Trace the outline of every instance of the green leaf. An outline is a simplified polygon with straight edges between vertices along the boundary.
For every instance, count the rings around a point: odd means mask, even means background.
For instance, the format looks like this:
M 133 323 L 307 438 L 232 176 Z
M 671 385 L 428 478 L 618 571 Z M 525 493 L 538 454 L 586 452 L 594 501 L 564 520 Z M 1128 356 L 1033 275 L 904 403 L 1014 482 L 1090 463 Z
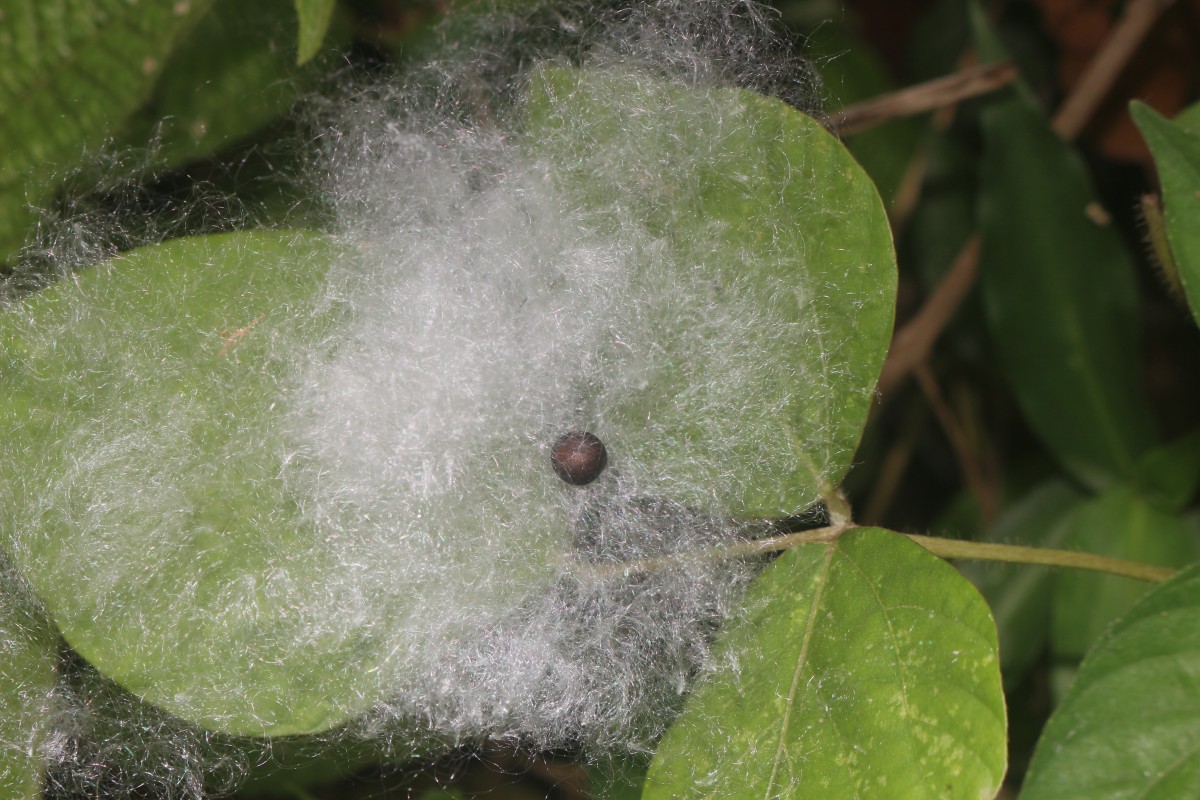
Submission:
M 207 10 L 213 0 L 149 0 L 135 4 L 124 0 L 72 0 L 52 3 L 23 0 L 0 0 L 0 119 L 0 262 L 22 245 L 31 216 L 27 206 L 39 204 L 53 189 L 53 173 L 78 162 L 85 150 L 102 145 L 147 98 L 163 64 L 177 42 Z
M 1171 567 L 1183 567 L 1197 558 L 1196 540 L 1186 521 L 1178 515 L 1162 511 L 1144 500 L 1131 487 L 1115 487 L 1099 497 L 1077 508 L 1065 524 L 1064 547 Z M 1079 570 L 1064 570 L 1056 575 L 1052 608 L 1052 643 L 1055 654 L 1069 659 L 1081 657 L 1110 623 L 1130 608 L 1151 586 L 1143 581 Z
M 301 65 L 309 61 L 319 52 L 330 27 L 337 0 L 293 0 L 298 18 L 298 47 L 296 63 Z
M 1050 450 L 1078 478 L 1096 489 L 1133 476 L 1138 456 L 1153 443 L 1152 416 L 1139 387 L 1137 293 L 1131 261 L 1116 231 L 1089 218 L 1088 211 L 1096 201 L 1080 156 L 1059 138 L 1022 92 L 1010 91 L 1007 99 L 983 110 L 985 153 L 982 161 L 980 199 L 982 289 L 991 329 L 1014 390 L 1031 425 Z
M 684 330 L 665 326 L 651 335 L 657 346 L 676 355 L 675 364 L 626 398 L 610 420 L 627 438 L 623 446 L 645 455 L 648 471 L 666 474 L 679 465 L 692 465 L 695 474 L 673 474 L 673 485 L 693 494 L 686 501 L 704 504 L 715 494 L 724 506 L 746 516 L 774 516 L 804 509 L 845 475 L 863 428 L 892 327 L 896 274 L 889 226 L 875 187 L 843 146 L 814 120 L 775 100 L 742 90 L 689 88 L 611 72 L 546 69 L 535 78 L 531 95 L 531 137 L 539 156 L 552 159 L 566 176 L 564 187 L 602 230 L 619 230 L 634 223 L 661 240 L 677 263 L 695 264 L 685 279 L 693 285 L 709 286 L 715 307 L 741 303 L 743 323 L 758 325 L 731 342 L 726 327 L 701 323 Z M 718 399 L 721 386 L 736 386 L 741 398 Z M 663 293 L 664 286 L 631 286 L 633 292 Z M 708 393 L 689 390 L 700 383 L 712 387 Z M 754 341 L 753 361 L 745 348 Z
M 1196 689 L 1200 668 L 1200 566 L 1192 567 L 1154 589 L 1107 632 L 1086 657 L 1071 688 L 1046 727 L 1036 749 L 1020 800 L 1169 800 L 1200 796 L 1200 692 Z
M 229 734 L 282 736 L 325 731 L 393 694 L 410 654 L 380 620 L 403 620 L 439 590 L 387 579 L 386 567 L 373 566 L 382 585 L 355 583 L 336 535 L 318 521 L 295 484 L 305 469 L 308 442 L 295 431 L 296 352 L 316 352 L 349 312 L 338 302 L 318 304 L 328 264 L 348 255 L 328 240 L 312 233 L 259 231 L 175 240 L 127 253 L 7 306 L 0 323 L 0 531 L 16 568 L 28 580 L 69 644 L 107 677 L 156 706 L 199 726 Z M 472 570 L 485 558 L 511 560 L 510 581 L 498 581 L 456 602 L 506 608 L 548 574 L 545 551 L 529 544 L 547 525 L 535 509 L 505 541 L 519 556 L 472 530 L 436 556 Z M 497 522 L 476 512 L 482 504 L 468 496 L 463 516 L 481 526 Z
M 33 799 L 41 796 L 43 764 L 42 749 L 49 731 L 52 692 L 55 684 L 58 640 L 48 623 L 32 608 L 10 575 L 0 573 L 0 797 L 6 800 Z
M 1147 452 L 1138 462 L 1136 484 L 1141 495 L 1164 510 L 1174 512 L 1180 512 L 1195 495 L 1200 485 L 1200 429 L 1180 438 L 1176 441 Z
M 137 147 L 154 139 L 156 162 L 172 168 L 248 136 L 289 111 L 302 92 L 312 87 L 322 65 L 315 61 L 299 71 L 294 64 L 298 45 L 292 19 L 291 0 L 217 0 L 211 11 L 172 55 L 145 106 L 134 117 L 124 139 Z
M 1175 124 L 1191 134 L 1196 134 L 1200 133 L 1200 102 L 1195 102 L 1178 113 L 1174 121 Z
M 644 796 L 648 800 L 691 798 L 884 798 L 991 798 L 999 789 L 1006 763 L 1004 701 L 1001 689 L 995 629 L 983 599 L 955 569 L 899 535 L 876 529 L 858 529 L 829 544 L 802 545 L 781 557 L 752 585 L 746 598 L 744 618 L 722 634 L 717 662 L 729 667 L 704 676 L 654 758 Z
M 1051 624 L 1046 612 L 1051 600 L 1054 571 L 1049 568 L 1029 565 L 980 562 L 966 562 L 959 566 L 964 575 L 973 581 L 988 602 L 995 619 L 1000 643 L 1001 667 L 1006 685 L 1015 685 L 1045 648 Z M 1007 508 L 986 533 L 982 540 L 1025 546 L 1060 547 L 1068 528 L 1060 523 L 1086 498 L 1071 485 L 1059 480 L 1053 480 L 1039 485 Z
M 304 342 L 320 336 L 334 320 L 310 313 L 315 293 L 337 249 L 317 236 L 293 232 L 258 232 L 175 240 L 127 254 L 16 302 L 0 319 L 0 431 L 1 531 L 21 533 L 6 545 L 69 643 L 102 672 L 127 689 L 185 719 L 232 734 L 285 734 L 319 731 L 360 712 L 377 697 L 369 669 L 381 659 L 368 638 L 346 631 L 319 631 L 304 610 L 327 602 L 331 555 L 316 545 L 317 533 L 286 488 L 282 461 L 287 452 L 282 387 L 288 364 L 276 341 Z M 178 493 L 167 506 L 178 511 L 149 518 L 131 496 L 162 491 Z M 102 488 L 79 483 L 98 460 L 129 479 Z M 162 470 L 185 475 L 183 486 L 155 482 Z M 104 426 L 102 438 L 88 433 L 93 423 Z
M 1144 103 L 1135 101 L 1131 105 L 1131 113 L 1153 154 L 1161 183 L 1167 236 L 1179 278 L 1194 317 L 1200 322 L 1200 120 L 1200 111 L 1184 112 L 1176 122 L 1168 121 Z

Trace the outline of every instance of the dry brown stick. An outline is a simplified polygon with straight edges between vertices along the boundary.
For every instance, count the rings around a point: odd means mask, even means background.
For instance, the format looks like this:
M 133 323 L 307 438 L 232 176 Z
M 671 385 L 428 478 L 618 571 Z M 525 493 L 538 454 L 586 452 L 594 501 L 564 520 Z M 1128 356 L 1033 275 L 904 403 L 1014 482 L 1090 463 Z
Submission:
M 915 316 L 899 329 L 894 338 L 878 384 L 878 391 L 886 397 L 912 369 L 926 358 L 932 347 L 973 286 L 976 279 L 980 247 L 980 236 L 973 233 L 958 254 L 946 275 Z
M 892 198 L 888 212 L 889 219 L 892 224 L 893 235 L 898 239 L 917 207 L 921 197 L 934 143 L 930 137 L 925 137 L 910 160 Z M 931 116 L 930 129 L 939 134 L 948 130 L 955 118 L 958 105 L 946 105 L 936 110 Z M 962 53 L 955 67 L 955 71 L 962 71 L 976 65 L 976 54 L 971 47 Z
M 909 162 L 893 196 L 888 213 L 892 226 L 893 234 L 897 239 L 915 211 L 920 199 L 930 160 L 932 141 L 927 137 L 920 145 Z M 949 105 L 938 109 L 932 116 L 930 127 L 932 131 L 941 133 L 947 130 L 954 120 L 957 106 Z
M 965 99 L 994 91 L 1013 81 L 1018 76 L 1015 67 L 1009 62 L 999 62 L 966 69 L 947 76 L 888 93 L 884 95 L 847 106 L 831 115 L 828 126 L 842 136 L 851 135 L 901 117 L 916 115 L 955 104 Z
M 970 492 L 975 498 L 979 506 L 981 519 L 987 522 L 995 518 L 999 497 L 991 482 L 986 479 L 986 472 L 973 453 L 957 416 L 946 401 L 927 361 L 923 361 L 915 367 L 914 373 L 925 397 L 954 451 Z
M 924 411 L 915 405 L 910 407 L 909 416 L 900 433 L 887 449 L 860 516 L 856 514 L 862 524 L 870 525 L 882 523 L 886 512 L 891 506 L 906 474 L 916 446 L 924 414 L 919 419 L 917 414 Z
M 1119 75 L 1162 13 L 1173 4 L 1174 0 L 1131 0 L 1121 17 L 1054 117 L 1053 126 L 1064 139 L 1071 140 L 1077 137 L 1092 118 Z

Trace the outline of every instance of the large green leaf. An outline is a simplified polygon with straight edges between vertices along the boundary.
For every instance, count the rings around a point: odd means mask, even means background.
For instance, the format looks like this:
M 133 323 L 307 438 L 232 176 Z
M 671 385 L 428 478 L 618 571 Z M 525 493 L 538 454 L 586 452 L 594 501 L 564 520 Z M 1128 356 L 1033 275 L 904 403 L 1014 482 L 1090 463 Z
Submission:
M 1026 778 L 1021 800 L 1169 800 L 1200 796 L 1200 606 L 1200 567 L 1192 567 L 1152 591 L 1104 635 L 1085 659 L 1070 690 L 1044 730 Z
M 189 720 L 234 733 L 298 733 L 321 729 L 358 712 L 375 697 L 368 672 L 349 665 L 374 662 L 370 641 L 354 630 L 322 630 L 305 610 L 327 601 L 332 555 L 312 541 L 318 536 L 285 488 L 286 431 L 262 427 L 285 414 L 286 355 L 278 343 L 297 344 L 318 336 L 331 321 L 311 314 L 313 296 L 336 249 L 312 235 L 264 232 L 177 240 L 131 253 L 52 286 L 12 306 L 0 320 L 0 400 L 2 512 L 0 519 L 14 561 L 44 601 L 67 641 L 95 666 L 130 690 Z M 159 492 L 167 502 L 144 503 Z
M 1008 90 L 1005 98 L 983 111 L 984 153 L 981 170 L 980 204 L 982 289 L 992 332 L 1018 398 L 1030 424 L 1058 459 L 1082 481 L 1097 488 L 1133 476 L 1138 455 L 1154 442 L 1150 411 L 1141 393 L 1138 372 L 1138 296 L 1131 259 L 1116 231 L 1088 217 L 1096 199 L 1080 155 L 1056 135 L 1025 91 Z
M 64 2 L 34 2 L 30 0 L 0 0 L 0 261 L 22 244 L 30 217 L 27 206 L 43 199 L 51 188 L 52 174 L 77 162 L 86 149 L 101 145 L 148 96 L 165 60 L 179 39 L 207 10 L 213 0 L 149 0 L 135 4 L 124 0 L 68 0 Z
M 757 517 L 792 513 L 806 507 L 845 474 L 861 434 L 892 328 L 896 276 L 889 227 L 875 187 L 842 145 L 815 121 L 776 100 L 733 89 L 697 90 L 620 73 L 546 69 L 535 79 L 532 94 L 532 132 L 540 157 L 552 159 L 564 175 L 565 188 L 599 228 L 611 231 L 642 230 L 676 262 L 693 266 L 666 285 L 650 283 L 662 274 L 651 270 L 631 292 L 699 298 L 695 308 L 661 309 L 663 323 L 648 338 L 675 358 L 638 386 L 627 386 L 610 423 L 626 437 L 621 446 L 642 455 L 648 473 L 669 474 L 686 502 L 705 505 L 714 495 L 734 513 Z M 736 338 L 711 309 L 741 308 Z M 695 320 L 682 327 L 671 317 Z
M 781 557 L 750 587 L 743 618 L 723 635 L 718 663 L 727 666 L 704 677 L 656 754 L 647 782 L 645 800 L 693 798 L 888 798 L 991 798 L 999 788 L 1005 770 L 1005 717 L 995 630 L 985 602 L 956 570 L 899 535 L 876 529 L 859 529 L 831 543 L 800 546 Z
M 55 685 L 58 640 L 50 626 L 30 605 L 4 567 L 0 567 L 0 635 L 0 798 L 7 800 L 33 799 L 41 796 L 44 747 L 48 736 L 51 717 L 51 693 Z
M 1200 322 L 1200 120 L 1192 119 L 1200 115 L 1200 111 L 1192 111 L 1191 117 L 1183 116 L 1174 122 L 1168 121 L 1147 105 L 1135 101 L 1131 107 L 1131 113 L 1154 156 L 1162 187 L 1167 236 L 1179 278 L 1194 316 Z
M 1063 547 L 1170 567 L 1182 567 L 1197 559 L 1197 541 L 1182 516 L 1162 510 L 1143 499 L 1129 487 L 1116 487 L 1075 509 L 1065 524 Z M 1055 577 L 1052 610 L 1052 647 L 1057 655 L 1070 659 L 1080 658 L 1106 627 L 1151 588 L 1144 581 L 1080 570 L 1065 570 Z
M 173 240 L 121 256 L 12 304 L 0 318 L 0 524 L 5 547 L 75 651 L 124 688 L 191 723 L 238 735 L 288 735 L 320 731 L 343 722 L 397 691 L 399 663 L 410 661 L 424 631 L 411 617 L 440 615 L 450 593 L 466 626 L 478 623 L 474 603 L 502 609 L 545 575 L 544 552 L 528 544 L 548 524 L 535 510 L 506 538 L 510 551 L 480 533 L 485 527 L 503 525 L 502 512 L 481 516 L 479 493 L 496 493 L 493 486 L 463 490 L 461 519 L 438 521 L 438 529 L 464 529 L 461 538 L 429 537 L 431 552 L 411 543 L 390 547 L 367 536 L 342 537 L 311 501 L 311 445 L 298 430 L 299 358 L 318 359 L 324 338 L 347 323 L 342 302 L 320 302 L 328 265 L 348 253 L 312 233 L 261 231 Z M 509 564 L 505 578 L 464 595 L 454 587 L 490 562 Z M 526 448 L 534 475 L 549 473 L 535 448 Z M 555 489 L 552 474 L 539 484 Z

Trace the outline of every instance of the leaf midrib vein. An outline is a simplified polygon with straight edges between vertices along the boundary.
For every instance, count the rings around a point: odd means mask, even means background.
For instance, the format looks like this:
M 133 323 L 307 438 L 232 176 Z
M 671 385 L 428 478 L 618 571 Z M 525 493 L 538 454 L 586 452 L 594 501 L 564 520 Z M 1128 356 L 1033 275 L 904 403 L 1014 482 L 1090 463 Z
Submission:
M 772 790 L 775 784 L 786 747 L 790 719 L 795 703 L 801 677 L 807 666 L 810 646 L 815 632 L 817 615 L 831 568 L 833 558 L 837 550 L 836 544 L 832 543 L 827 546 L 824 563 L 810 609 L 803 641 L 786 699 L 784 711 L 780 719 L 779 736 L 770 774 L 765 789 L 764 800 L 770 800 Z

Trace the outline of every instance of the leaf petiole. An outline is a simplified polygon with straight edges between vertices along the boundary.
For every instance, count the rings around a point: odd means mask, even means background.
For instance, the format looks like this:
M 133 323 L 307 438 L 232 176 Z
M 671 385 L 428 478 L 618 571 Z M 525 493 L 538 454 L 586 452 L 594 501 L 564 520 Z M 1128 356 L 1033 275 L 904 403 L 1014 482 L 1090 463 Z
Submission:
M 1149 582 L 1161 582 L 1175 575 L 1175 569 L 1086 552 L 951 539 L 914 534 L 897 534 L 905 536 L 941 558 L 949 560 L 977 560 L 1064 567 L 1096 571 Z M 834 525 L 824 528 L 747 540 L 726 546 L 710 548 L 683 556 L 672 556 L 626 562 L 587 569 L 588 574 L 598 578 L 622 576 L 668 568 L 685 560 L 748 557 L 761 554 L 782 552 L 804 544 L 831 543 L 855 525 Z

